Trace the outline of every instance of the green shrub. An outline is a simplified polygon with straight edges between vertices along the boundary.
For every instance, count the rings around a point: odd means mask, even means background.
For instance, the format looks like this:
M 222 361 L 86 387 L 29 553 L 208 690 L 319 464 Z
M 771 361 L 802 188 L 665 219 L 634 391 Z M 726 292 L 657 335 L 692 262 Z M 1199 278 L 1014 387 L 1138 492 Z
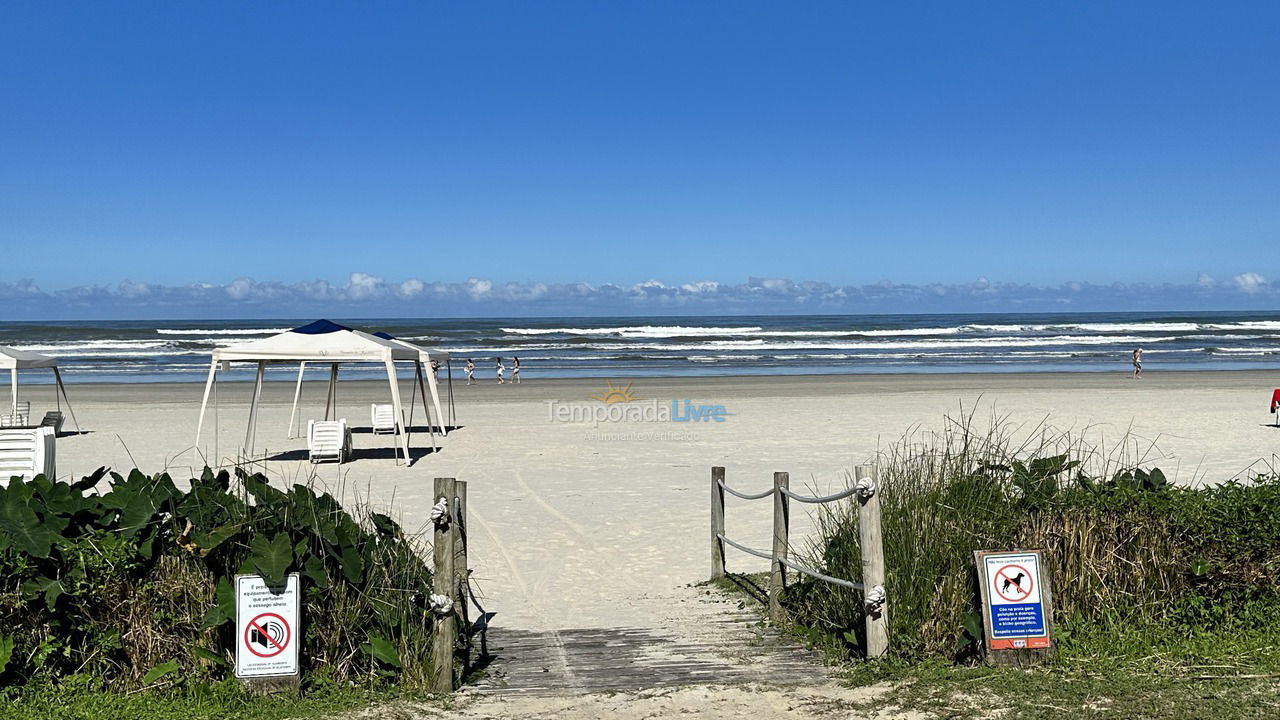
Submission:
M 974 651 L 982 630 L 973 551 L 987 549 L 1042 548 L 1054 592 L 1054 621 L 1062 630 L 1137 625 L 1187 635 L 1277 624 L 1280 607 L 1280 478 L 1273 476 L 1198 488 L 1171 487 L 1161 471 L 1121 466 L 1071 437 L 1044 432 L 1035 444 L 1014 445 L 1001 427 L 980 436 L 964 421 L 939 434 L 907 437 L 878 458 L 892 652 L 907 661 L 930 657 L 963 658 Z M 856 652 L 863 631 L 860 596 L 820 582 L 802 581 L 789 589 L 786 600 L 792 619 L 850 652 Z M 814 562 L 838 577 L 861 578 L 856 508 L 844 504 L 821 514 Z
M 233 659 L 234 574 L 257 573 L 278 586 L 291 571 L 303 575 L 304 679 L 338 681 L 394 675 L 409 688 L 429 681 L 428 652 L 433 622 L 425 602 L 432 576 L 410 538 L 390 518 L 375 513 L 356 519 L 331 496 L 298 484 L 286 491 L 271 487 L 264 476 L 238 473 L 235 484 L 228 473 L 207 470 L 181 491 L 166 473 L 150 477 L 136 470 L 125 477 L 112 473 L 110 488 L 95 492 L 106 476 L 105 468 L 75 483 L 52 482 L 42 476 L 25 483 L 16 478 L 0 490 L 0 685 L 87 674 L 117 689 L 227 676 Z

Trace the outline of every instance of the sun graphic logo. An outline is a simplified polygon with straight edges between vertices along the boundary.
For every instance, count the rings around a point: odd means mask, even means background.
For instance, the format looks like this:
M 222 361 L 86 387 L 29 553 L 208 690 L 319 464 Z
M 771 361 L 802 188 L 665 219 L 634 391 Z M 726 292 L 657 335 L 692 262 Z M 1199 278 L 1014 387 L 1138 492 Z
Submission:
M 619 403 L 625 403 L 634 401 L 638 397 L 632 389 L 632 384 L 628 383 L 625 387 L 608 382 L 606 391 L 598 395 L 590 396 L 594 399 L 598 400 L 607 405 Z

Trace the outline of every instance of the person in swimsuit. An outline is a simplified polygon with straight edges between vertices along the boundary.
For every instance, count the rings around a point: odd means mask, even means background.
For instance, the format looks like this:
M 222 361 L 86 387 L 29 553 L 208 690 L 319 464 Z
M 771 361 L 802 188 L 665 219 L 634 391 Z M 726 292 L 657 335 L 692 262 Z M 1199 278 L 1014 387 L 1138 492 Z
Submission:
M 1142 371 L 1142 356 L 1143 350 L 1140 346 L 1132 352 L 1133 377 L 1135 379 L 1140 379 Z
M 504 384 L 505 381 L 504 378 L 505 367 L 499 357 L 496 361 L 496 375 L 498 384 Z
M 475 366 L 473 360 L 468 357 L 465 367 L 465 371 L 467 379 L 467 385 L 473 385 L 473 377 L 475 370 Z
M 513 356 L 512 377 L 512 381 L 517 384 L 521 383 L 520 376 L 520 362 L 518 357 Z

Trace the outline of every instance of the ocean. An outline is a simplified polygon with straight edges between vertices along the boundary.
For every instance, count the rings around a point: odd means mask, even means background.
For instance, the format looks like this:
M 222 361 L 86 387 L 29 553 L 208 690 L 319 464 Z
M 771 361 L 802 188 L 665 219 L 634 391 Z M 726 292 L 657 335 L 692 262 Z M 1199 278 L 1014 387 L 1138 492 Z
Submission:
M 338 319 L 334 321 L 372 331 L 386 331 L 408 341 L 451 351 L 455 379 L 467 357 L 475 360 L 480 378 L 493 379 L 494 358 L 519 356 L 526 381 L 544 377 L 601 377 L 885 373 L 1016 372 L 1128 372 L 1131 350 L 1143 346 L 1146 370 L 1280 369 L 1280 312 L 1276 313 L 1147 313 L 908 315 L 490 318 L 468 319 Z M 290 320 L 243 321 L 209 320 L 164 321 L 0 322 L 0 345 L 58 356 L 67 383 L 201 381 L 207 371 L 210 350 L 302 326 L 314 318 Z M 352 366 L 344 375 L 378 377 L 380 369 Z M 284 367 L 269 370 L 271 379 L 293 377 L 297 370 Z M 223 379 L 252 379 L 247 366 Z M 44 373 L 25 373 L 23 382 L 45 382 Z

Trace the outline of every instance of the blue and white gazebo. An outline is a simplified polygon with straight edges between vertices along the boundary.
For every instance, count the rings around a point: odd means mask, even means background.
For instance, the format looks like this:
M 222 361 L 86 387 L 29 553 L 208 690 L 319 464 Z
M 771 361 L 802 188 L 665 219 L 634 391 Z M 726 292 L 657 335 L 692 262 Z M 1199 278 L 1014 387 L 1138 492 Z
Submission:
M 424 374 L 422 355 L 417 349 L 403 342 L 389 340 L 327 320 L 318 320 L 309 324 L 269 337 L 213 351 L 196 434 L 196 445 L 198 449 L 207 407 L 220 367 L 226 371 L 232 362 L 255 362 L 257 371 L 243 450 L 246 457 L 252 457 L 258 410 L 266 365 L 320 363 L 330 366 L 329 392 L 326 401 L 326 421 L 336 405 L 336 383 L 339 365 L 352 363 L 379 364 L 385 366 L 396 423 L 396 444 L 405 461 L 409 463 L 408 434 L 397 378 L 396 363 L 411 363 L 415 370 L 415 380 L 421 385 Z

